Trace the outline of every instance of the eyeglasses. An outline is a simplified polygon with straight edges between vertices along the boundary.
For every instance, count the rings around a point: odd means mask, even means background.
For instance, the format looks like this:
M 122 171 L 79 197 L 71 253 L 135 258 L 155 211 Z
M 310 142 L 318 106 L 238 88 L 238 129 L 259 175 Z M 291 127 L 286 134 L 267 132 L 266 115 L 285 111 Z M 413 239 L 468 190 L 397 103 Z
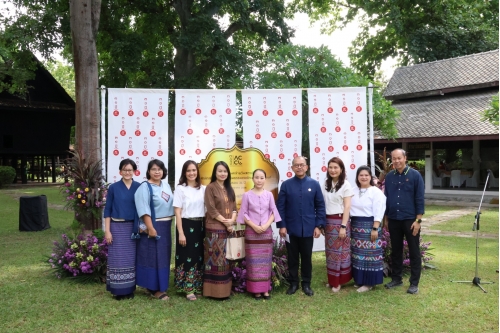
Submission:
M 307 166 L 306 164 L 297 164 L 293 165 L 295 168 L 303 168 Z
M 132 173 L 135 171 L 132 169 L 122 169 L 121 171 L 125 173 Z

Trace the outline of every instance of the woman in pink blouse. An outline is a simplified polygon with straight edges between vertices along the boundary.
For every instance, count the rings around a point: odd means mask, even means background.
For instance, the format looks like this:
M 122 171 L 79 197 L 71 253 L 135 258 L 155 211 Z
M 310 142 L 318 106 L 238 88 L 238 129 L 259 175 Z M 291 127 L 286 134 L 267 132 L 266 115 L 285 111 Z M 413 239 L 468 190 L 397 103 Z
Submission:
M 244 194 L 242 200 L 238 217 L 237 222 L 246 224 L 245 235 L 245 246 L 247 270 L 247 291 L 255 294 L 255 299 L 259 300 L 263 298 L 267 300 L 270 299 L 269 291 L 271 282 L 273 239 L 271 223 L 282 221 L 276 207 L 274 198 L 272 193 L 264 189 L 266 174 L 264 170 L 260 169 L 256 169 L 253 173 L 254 188 Z

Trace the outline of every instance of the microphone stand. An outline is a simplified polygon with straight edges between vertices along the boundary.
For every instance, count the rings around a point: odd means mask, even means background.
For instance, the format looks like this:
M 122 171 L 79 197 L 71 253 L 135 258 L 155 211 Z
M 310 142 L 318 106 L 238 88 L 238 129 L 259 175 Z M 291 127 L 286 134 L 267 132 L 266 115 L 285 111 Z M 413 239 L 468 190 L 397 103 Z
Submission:
M 475 275 L 473 279 L 471 284 L 478 286 L 484 293 L 488 293 L 480 284 L 493 284 L 494 282 L 481 281 L 478 275 L 478 243 L 480 224 L 480 217 L 481 211 L 480 213 L 481 206 L 483 202 L 485 192 L 487 188 L 488 183 L 491 171 L 492 170 L 488 170 L 487 176 L 479 207 L 475 216 L 475 220 L 474 222 L 472 231 L 476 231 L 476 256 Z M 471 281 L 450 281 L 456 283 L 470 283 Z

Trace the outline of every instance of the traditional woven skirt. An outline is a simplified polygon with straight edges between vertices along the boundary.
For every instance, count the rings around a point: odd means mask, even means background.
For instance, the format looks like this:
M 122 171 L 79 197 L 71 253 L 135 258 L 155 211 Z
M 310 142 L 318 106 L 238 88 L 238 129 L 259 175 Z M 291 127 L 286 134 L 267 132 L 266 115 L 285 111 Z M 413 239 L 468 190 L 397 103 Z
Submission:
M 174 282 L 178 291 L 188 294 L 197 293 L 201 293 L 202 289 L 204 245 L 203 219 L 199 220 L 193 220 L 182 218 L 182 225 L 186 241 L 186 246 L 181 246 L 179 243 L 179 234 L 176 230 L 176 244 L 175 267 L 175 275 Z
M 108 256 L 106 282 L 106 288 L 111 294 L 119 296 L 133 293 L 136 288 L 136 271 L 135 267 L 136 255 L 136 240 L 131 240 L 133 225 L 133 221 L 115 221 L 111 220 L 110 229 L 113 239 L 112 244 L 108 245 Z
M 248 226 L 245 230 L 245 238 L 246 268 L 247 272 L 246 287 L 247 291 L 253 293 L 264 293 L 269 291 L 271 283 L 272 264 L 273 242 L 272 229 L 268 228 L 265 233 L 258 234 Z
M 346 231 L 346 237 L 343 239 L 338 238 L 339 233 L 342 220 L 342 214 L 326 215 L 325 240 L 325 249 L 327 268 L 328 282 L 331 287 L 337 288 L 341 285 L 350 281 L 352 277 L 351 268 L 351 228 L 349 223 L 347 224 Z
M 378 231 L 378 238 L 375 242 L 371 242 L 371 235 L 374 219 L 373 217 L 351 217 L 351 243 L 352 265 L 352 273 L 354 280 L 357 285 L 364 285 L 371 286 L 383 283 L 383 250 L 381 246 L 382 242 L 381 240 L 382 232 L 380 227 Z
M 217 298 L 226 298 L 230 296 L 232 285 L 232 276 L 230 266 L 228 261 L 226 258 L 226 243 L 228 234 L 226 230 L 206 229 L 206 236 L 204 240 L 204 265 L 203 288 L 203 296 Z
M 155 227 L 157 234 L 162 237 L 158 240 L 154 238 L 148 238 L 146 234 L 142 234 L 137 245 L 136 277 L 137 285 L 144 288 L 154 291 L 159 291 L 163 292 L 167 291 L 169 286 L 171 251 L 171 220 L 169 221 L 155 221 Z

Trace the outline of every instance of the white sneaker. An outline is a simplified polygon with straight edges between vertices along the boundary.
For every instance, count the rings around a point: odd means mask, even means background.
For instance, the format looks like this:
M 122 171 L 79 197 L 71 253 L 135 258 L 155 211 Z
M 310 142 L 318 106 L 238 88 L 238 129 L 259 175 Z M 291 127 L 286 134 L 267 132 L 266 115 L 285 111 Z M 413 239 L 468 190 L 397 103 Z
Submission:
M 357 292 L 361 292 L 359 293 L 366 292 L 372 290 L 373 287 L 372 286 L 368 286 L 364 285 L 357 289 Z

